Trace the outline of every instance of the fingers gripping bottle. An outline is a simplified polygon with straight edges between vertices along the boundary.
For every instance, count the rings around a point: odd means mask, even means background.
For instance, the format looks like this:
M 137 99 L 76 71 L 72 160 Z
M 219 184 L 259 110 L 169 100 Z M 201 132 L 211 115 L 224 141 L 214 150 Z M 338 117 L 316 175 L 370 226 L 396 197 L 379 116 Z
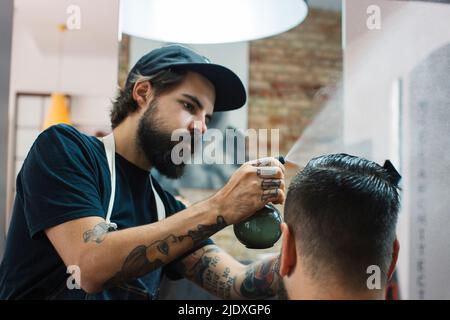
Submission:
M 259 210 L 253 215 L 247 219 L 238 223 L 233 226 L 235 235 L 240 242 L 250 249 L 264 249 L 272 247 L 277 242 L 281 235 L 281 230 L 280 225 L 282 221 L 281 215 L 274 205 L 269 203 Z M 278 157 L 278 159 L 282 164 L 286 163 L 283 157 Z

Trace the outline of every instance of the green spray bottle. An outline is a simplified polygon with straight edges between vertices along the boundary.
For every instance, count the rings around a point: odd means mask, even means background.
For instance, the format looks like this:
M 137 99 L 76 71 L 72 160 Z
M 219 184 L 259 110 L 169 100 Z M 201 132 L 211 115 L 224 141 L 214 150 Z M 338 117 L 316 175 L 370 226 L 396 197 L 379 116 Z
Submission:
M 240 242 L 250 249 L 266 249 L 272 247 L 279 239 L 281 235 L 281 230 L 280 226 L 282 222 L 281 213 L 277 210 L 275 206 L 269 203 L 259 210 L 253 215 L 247 219 L 238 223 L 233 226 L 235 235 Z M 285 158 L 281 156 L 277 159 L 283 164 L 285 164 Z

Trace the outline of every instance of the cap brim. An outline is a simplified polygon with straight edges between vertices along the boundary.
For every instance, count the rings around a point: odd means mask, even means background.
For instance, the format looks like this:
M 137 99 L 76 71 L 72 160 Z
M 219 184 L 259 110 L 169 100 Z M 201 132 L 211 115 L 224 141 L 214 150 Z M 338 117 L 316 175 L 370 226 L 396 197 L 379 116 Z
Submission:
M 182 64 L 173 65 L 173 67 L 181 67 L 199 73 L 205 77 L 214 85 L 216 97 L 215 101 L 214 112 L 221 111 L 228 111 L 237 109 L 245 105 L 247 97 L 246 96 L 246 92 L 243 84 L 239 77 L 231 70 L 221 65 L 201 63 L 186 63 Z

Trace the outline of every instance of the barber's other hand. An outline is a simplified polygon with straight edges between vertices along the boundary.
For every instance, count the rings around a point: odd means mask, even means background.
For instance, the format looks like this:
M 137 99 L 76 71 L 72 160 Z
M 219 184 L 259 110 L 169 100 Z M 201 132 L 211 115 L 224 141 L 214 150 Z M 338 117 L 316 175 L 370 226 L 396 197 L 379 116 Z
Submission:
M 235 224 L 247 218 L 263 207 L 267 203 L 271 202 L 275 204 L 280 204 L 284 203 L 285 197 L 284 166 L 275 158 L 263 158 L 248 162 L 242 165 L 232 176 L 228 182 L 211 200 L 215 201 L 219 206 L 222 215 L 228 224 Z

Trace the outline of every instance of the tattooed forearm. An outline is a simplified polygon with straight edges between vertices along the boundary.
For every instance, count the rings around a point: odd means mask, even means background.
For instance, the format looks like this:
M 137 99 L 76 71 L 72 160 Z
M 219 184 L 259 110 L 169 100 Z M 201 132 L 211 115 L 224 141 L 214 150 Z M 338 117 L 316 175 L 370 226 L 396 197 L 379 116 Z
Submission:
M 167 242 L 163 241 L 161 241 L 161 243 L 157 245 L 158 251 L 167 256 L 169 253 L 169 246 Z
M 109 231 L 109 226 L 106 222 L 102 222 L 92 227 L 94 228 L 83 233 L 83 239 L 85 243 L 89 242 L 90 241 L 98 243 L 100 243 L 104 240 L 106 236 Z
M 235 281 L 234 277 L 230 276 L 230 269 L 226 268 L 224 272 L 221 274 L 215 272 L 211 269 L 207 269 L 206 274 L 204 280 L 205 280 L 203 288 L 207 290 L 218 297 L 225 299 L 230 299 L 233 286 Z
M 159 240 L 148 246 L 143 245 L 139 246 L 132 250 L 125 260 L 121 270 L 115 274 L 116 275 L 104 284 L 105 289 L 117 286 L 135 279 L 146 274 L 151 271 L 156 269 L 164 265 L 161 259 L 156 258 L 153 261 L 148 258 L 149 253 L 155 246 L 157 250 L 164 255 L 168 255 L 169 251 L 169 244 L 173 244 L 179 241 L 173 234 L 163 240 Z
M 138 246 L 129 254 L 124 263 L 122 267 L 121 271 L 117 272 L 115 276 L 109 280 L 104 284 L 104 289 L 115 287 L 126 283 L 162 266 L 164 264 L 159 258 L 154 261 L 150 261 L 147 257 L 147 253 L 148 247 L 144 246 Z
M 188 256 L 178 263 L 178 270 L 188 279 L 193 281 L 206 290 L 215 295 L 221 298 L 230 299 L 234 281 L 230 268 L 220 269 L 219 265 L 225 261 L 221 259 L 221 250 L 215 246 L 207 246 L 196 251 Z
M 203 281 L 206 270 L 211 266 L 216 265 L 219 260 L 219 257 L 212 257 L 207 255 L 219 251 L 218 247 L 213 247 L 208 249 L 202 248 L 188 256 L 185 263 L 182 262 L 178 264 L 180 273 L 185 275 L 187 277 L 192 277 L 196 283 L 203 287 Z M 193 262 L 193 267 L 188 268 L 187 265 L 192 265 Z
M 276 292 L 276 288 L 280 279 L 279 274 L 279 256 L 278 257 L 248 266 L 243 280 L 238 288 L 234 288 L 237 294 L 245 298 L 254 299 L 260 299 L 274 296 Z
M 223 217 L 219 215 L 217 218 L 216 223 L 212 225 L 205 225 L 201 224 L 197 226 L 197 230 L 189 230 L 187 234 L 179 237 L 180 241 L 184 239 L 185 238 L 191 238 L 193 242 L 194 246 L 194 247 L 204 240 L 218 231 L 226 227 L 228 225 Z
M 193 242 L 194 247 L 211 235 L 223 228 L 227 225 L 223 217 L 219 215 L 215 224 L 209 225 L 198 225 L 196 230 L 189 230 L 186 235 L 177 236 L 171 235 L 164 239 L 156 241 L 148 246 L 141 245 L 132 250 L 126 259 L 120 271 L 116 273 L 116 275 L 104 284 L 104 288 L 108 288 L 120 285 L 133 280 L 142 276 L 164 265 L 166 263 L 162 260 L 169 255 L 172 246 L 188 238 L 190 238 Z M 208 266 L 218 262 L 216 261 L 206 261 L 206 255 L 202 263 L 208 265 Z M 200 264 L 196 267 L 200 270 L 205 267 Z M 159 258 L 154 257 L 159 253 Z

